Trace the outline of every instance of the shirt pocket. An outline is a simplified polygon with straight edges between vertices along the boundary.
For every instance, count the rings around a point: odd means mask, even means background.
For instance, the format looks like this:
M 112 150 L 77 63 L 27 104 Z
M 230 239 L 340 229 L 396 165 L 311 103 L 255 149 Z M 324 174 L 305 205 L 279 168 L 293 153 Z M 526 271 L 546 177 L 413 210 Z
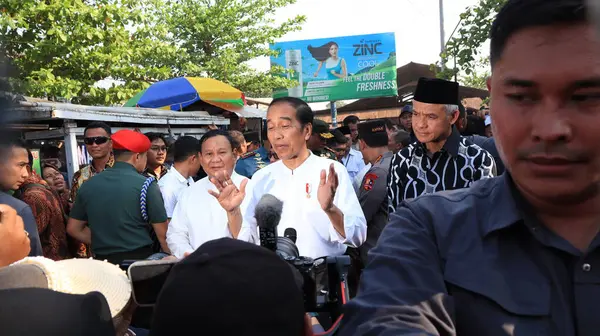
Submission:
M 447 261 L 444 276 L 448 291 L 454 302 L 454 308 L 456 326 L 459 335 L 484 335 L 488 336 L 503 335 L 551 335 L 550 330 L 551 292 L 550 285 L 544 277 L 535 270 L 518 273 L 496 267 L 489 260 L 457 259 Z

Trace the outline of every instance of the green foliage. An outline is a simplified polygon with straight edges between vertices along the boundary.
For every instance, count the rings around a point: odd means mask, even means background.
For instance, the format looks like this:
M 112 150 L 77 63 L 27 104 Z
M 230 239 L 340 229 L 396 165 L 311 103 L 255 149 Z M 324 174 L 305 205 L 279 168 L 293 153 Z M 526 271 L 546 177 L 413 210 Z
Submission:
M 489 65 L 489 57 L 485 57 L 480 59 L 474 63 L 474 67 L 480 71 L 472 71 L 470 74 L 466 74 L 459 77 L 459 81 L 462 85 L 466 86 L 480 89 L 487 90 L 487 78 L 491 76 L 491 73 Z
M 175 42 L 187 51 L 186 60 L 192 64 L 198 64 L 200 68 L 187 74 L 191 76 L 206 76 L 223 81 L 245 92 L 247 96 L 271 96 L 273 88 L 292 87 L 294 83 L 280 76 L 273 76 L 273 74 L 281 73 L 282 69 L 276 69 L 263 73 L 250 68 L 246 62 L 257 57 L 269 56 L 273 54 L 268 45 L 288 33 L 299 29 L 306 18 L 300 15 L 279 24 L 274 23 L 277 9 L 295 3 L 297 0 L 181 0 L 177 1 L 165 1 L 161 16 L 164 17 Z
M 3 0 L 0 4 L 0 44 L 18 72 L 11 80 L 12 89 L 30 96 L 69 99 L 76 103 L 105 105 L 121 103 L 156 81 L 185 75 L 217 78 L 227 82 L 251 95 L 257 93 L 261 95 L 270 94 L 272 87 L 293 86 L 287 79 L 251 70 L 244 62 L 259 56 L 271 55 L 267 44 L 289 32 L 298 29 L 305 17 L 299 16 L 280 25 L 274 25 L 272 19 L 278 8 L 292 3 L 296 0 L 177 0 Z M 124 84 L 104 89 L 94 86 L 99 80 L 111 79 Z
M 173 75 L 172 66 L 180 61 L 178 48 L 160 40 L 168 32 L 162 27 L 154 26 L 149 33 L 154 17 L 146 15 L 145 8 L 152 4 L 148 1 L 130 0 L 75 0 L 71 1 L 49 0 L 4 0 L 0 14 L 0 45 L 6 52 L 19 73 L 12 83 L 16 90 L 32 96 L 55 98 L 60 97 L 87 104 L 108 104 L 120 102 L 148 86 L 150 82 L 168 78 Z M 125 85 L 115 86 L 105 89 L 92 86 L 98 81 L 107 78 L 123 81 Z M 184 63 L 179 68 L 188 66 Z
M 448 42 L 442 55 L 442 64 L 456 63 L 456 67 L 442 67 L 437 63 L 438 73 L 438 77 L 448 79 L 452 78 L 457 74 L 461 74 L 463 78 L 473 78 L 482 77 L 482 75 L 476 73 L 477 68 L 484 56 L 487 56 L 487 52 L 482 52 L 481 47 L 489 38 L 489 34 L 494 17 L 508 0 L 480 0 L 476 6 L 468 8 L 465 12 L 460 15 L 461 20 L 461 25 L 454 35 Z

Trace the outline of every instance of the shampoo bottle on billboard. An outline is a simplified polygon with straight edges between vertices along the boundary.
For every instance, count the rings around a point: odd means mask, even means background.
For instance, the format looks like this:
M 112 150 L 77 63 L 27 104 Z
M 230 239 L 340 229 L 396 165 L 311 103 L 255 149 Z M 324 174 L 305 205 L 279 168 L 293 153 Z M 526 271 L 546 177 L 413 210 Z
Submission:
M 290 73 L 288 73 L 288 79 L 297 81 L 299 84 L 298 86 L 288 89 L 288 95 L 291 97 L 303 97 L 303 89 L 302 66 L 302 55 L 301 50 L 286 50 L 285 53 L 286 65 L 286 69 L 293 71 Z

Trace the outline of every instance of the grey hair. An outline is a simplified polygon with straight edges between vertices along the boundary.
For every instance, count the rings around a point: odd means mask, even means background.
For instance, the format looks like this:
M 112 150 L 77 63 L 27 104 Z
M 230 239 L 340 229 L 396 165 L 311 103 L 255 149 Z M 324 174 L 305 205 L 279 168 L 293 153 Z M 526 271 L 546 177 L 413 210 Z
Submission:
M 448 104 L 446 105 L 445 106 L 446 112 L 448 115 L 452 115 L 455 112 L 460 110 L 458 105 Z

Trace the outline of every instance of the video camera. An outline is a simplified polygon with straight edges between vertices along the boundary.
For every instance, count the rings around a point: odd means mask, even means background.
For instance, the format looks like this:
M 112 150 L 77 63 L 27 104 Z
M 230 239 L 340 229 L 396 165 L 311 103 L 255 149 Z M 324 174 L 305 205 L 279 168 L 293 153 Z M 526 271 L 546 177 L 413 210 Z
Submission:
M 283 237 L 277 235 L 277 226 L 281 217 L 281 213 L 283 204 L 280 200 L 269 194 L 265 194 L 256 206 L 255 215 L 259 230 L 260 245 L 274 252 L 291 265 L 299 274 L 299 284 L 303 290 L 305 311 L 317 313 L 324 312 L 329 314 L 332 321 L 336 321 L 342 314 L 343 305 L 349 300 L 349 294 L 347 280 L 351 261 L 349 256 L 329 256 L 315 259 L 301 256 L 296 245 L 296 231 L 292 228 L 286 228 Z

